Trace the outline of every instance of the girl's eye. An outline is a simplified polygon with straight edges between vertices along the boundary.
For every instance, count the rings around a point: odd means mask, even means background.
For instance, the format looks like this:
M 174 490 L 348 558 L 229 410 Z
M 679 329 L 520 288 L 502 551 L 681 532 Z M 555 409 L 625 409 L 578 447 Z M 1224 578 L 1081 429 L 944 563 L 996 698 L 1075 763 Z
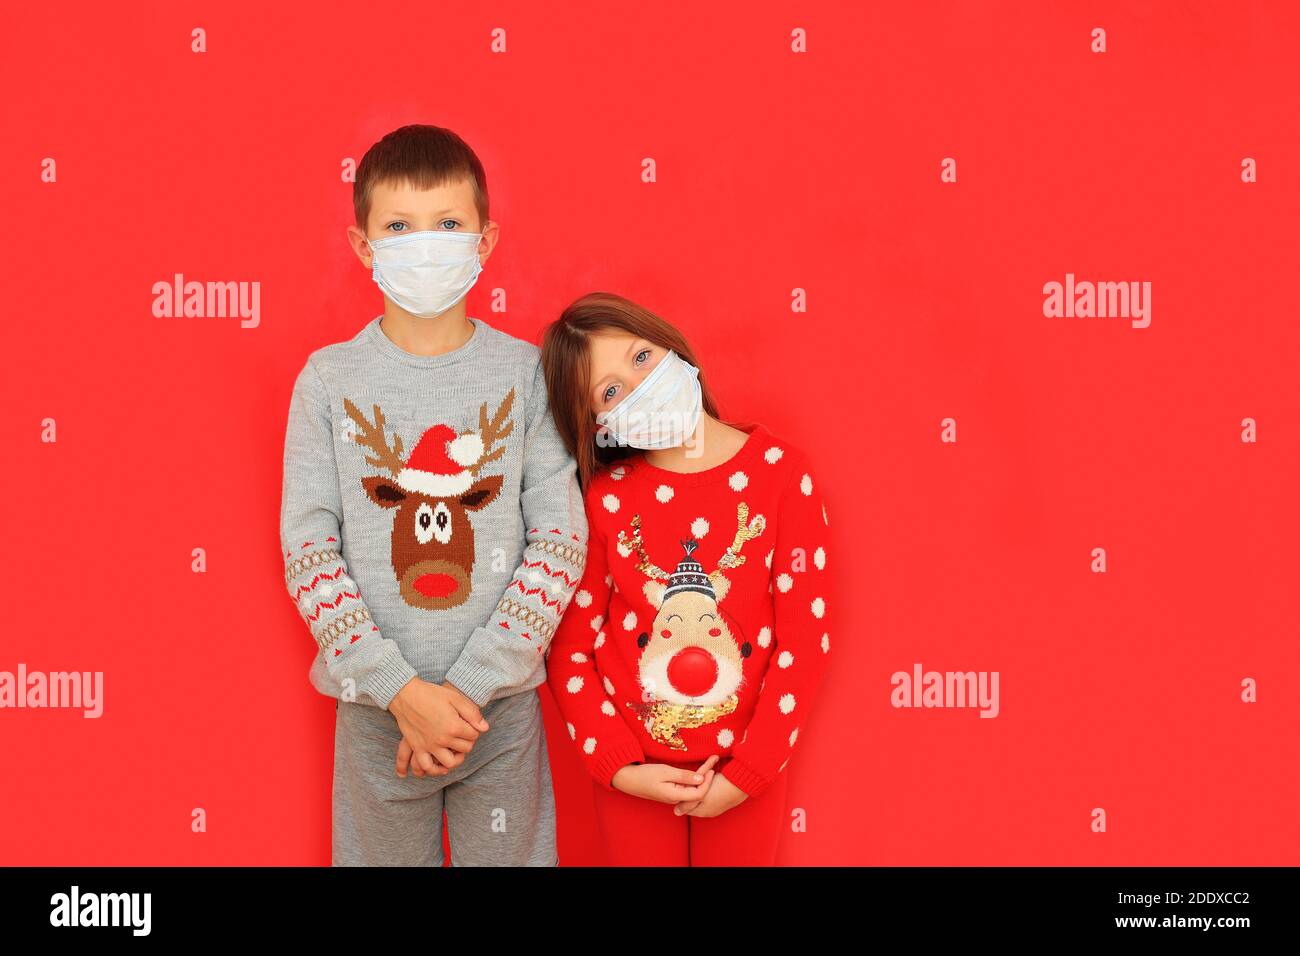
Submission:
M 390 224 L 388 228 L 394 231 L 400 232 L 405 229 L 405 223 L 399 221 Z
M 616 386 L 610 385 L 603 394 L 603 402 L 608 403 L 612 398 L 617 390 Z
M 457 220 L 451 219 L 444 219 L 441 224 L 446 228 L 454 230 L 459 224 Z M 449 226 L 446 224 L 450 224 Z
M 637 365 L 643 364 L 648 358 L 650 356 L 651 350 L 647 348 L 638 352 L 634 359 L 634 363 Z

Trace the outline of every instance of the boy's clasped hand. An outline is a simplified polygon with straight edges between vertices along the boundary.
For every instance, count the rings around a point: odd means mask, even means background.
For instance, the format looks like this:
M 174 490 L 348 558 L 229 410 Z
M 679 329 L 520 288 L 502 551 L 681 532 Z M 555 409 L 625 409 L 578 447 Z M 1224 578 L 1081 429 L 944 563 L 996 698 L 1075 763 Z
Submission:
M 427 776 L 443 776 L 462 763 L 481 733 L 490 728 L 477 705 L 451 683 L 436 684 L 413 677 L 393 699 L 389 708 L 396 718 L 402 733 L 396 756 L 396 774 L 405 778 L 409 767 L 420 778 Z

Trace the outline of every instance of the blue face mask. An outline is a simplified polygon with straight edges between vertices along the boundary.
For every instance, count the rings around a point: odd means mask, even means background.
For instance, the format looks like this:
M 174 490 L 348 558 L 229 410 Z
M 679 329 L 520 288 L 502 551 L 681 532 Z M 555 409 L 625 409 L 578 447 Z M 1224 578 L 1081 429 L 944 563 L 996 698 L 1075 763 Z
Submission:
M 411 315 L 422 317 L 436 317 L 458 303 L 475 283 L 482 269 L 477 249 L 483 234 L 437 230 L 404 233 L 376 240 L 367 240 L 373 253 L 372 278 L 388 298 Z

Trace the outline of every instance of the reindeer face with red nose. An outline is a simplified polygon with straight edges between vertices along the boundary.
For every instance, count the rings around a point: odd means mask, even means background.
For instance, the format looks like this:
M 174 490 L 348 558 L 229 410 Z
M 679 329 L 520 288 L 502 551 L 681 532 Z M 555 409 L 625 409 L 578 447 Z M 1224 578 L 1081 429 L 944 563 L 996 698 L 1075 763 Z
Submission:
M 649 561 L 642 539 L 639 514 L 632 519 L 633 535 L 620 532 L 619 541 L 626 554 L 635 551 L 639 559 L 637 567 L 650 578 L 642 590 L 657 613 L 650 630 L 637 637 L 641 653 L 638 663 L 639 679 L 647 701 L 637 709 L 652 737 L 674 749 L 686 749 L 678 730 L 702 726 L 735 711 L 744 660 L 753 650 L 747 641 L 738 641 L 718 607 L 731 589 L 723 570 L 740 566 L 745 560 L 739 553 L 745 542 L 763 532 L 766 520 L 760 514 L 749 522 L 747 505 L 739 503 L 737 514 L 737 534 L 715 570 L 707 575 L 693 556 L 699 544 L 693 539 L 681 542 L 685 555 L 670 575 Z
M 479 478 L 480 469 L 504 455 L 505 446 L 492 447 L 510 434 L 514 421 L 507 419 L 515 395 L 512 388 L 490 421 L 485 403 L 480 409 L 479 428 L 458 435 L 449 425 L 439 424 L 426 430 L 408 456 L 403 458 L 401 437 L 394 435 L 391 447 L 384 431 L 385 422 L 379 405 L 373 405 L 374 421 L 370 423 L 351 401 L 344 399 L 345 410 L 357 427 L 353 440 L 372 451 L 366 462 L 387 472 L 361 479 L 369 499 L 382 508 L 393 510 L 391 561 L 403 600 L 413 607 L 429 610 L 449 609 L 464 603 L 471 595 L 475 550 L 470 514 L 483 509 L 499 496 L 504 480 L 501 475 Z

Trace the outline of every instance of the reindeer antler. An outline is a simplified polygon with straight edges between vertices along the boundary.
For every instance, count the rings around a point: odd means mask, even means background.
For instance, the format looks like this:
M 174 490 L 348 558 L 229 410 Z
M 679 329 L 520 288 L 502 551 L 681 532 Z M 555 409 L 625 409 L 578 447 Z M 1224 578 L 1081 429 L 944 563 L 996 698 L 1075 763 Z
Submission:
M 396 476 L 402 469 L 405 463 L 402 456 L 402 442 L 400 436 L 394 434 L 391 449 L 384 436 L 385 421 L 379 405 L 373 405 L 375 420 L 373 426 L 352 402 L 345 397 L 344 405 L 348 415 L 357 425 L 360 431 L 353 435 L 354 440 L 359 444 L 372 450 L 377 457 L 365 456 L 366 462 L 376 467 L 384 468 Z
M 740 566 L 747 560 L 739 553 L 746 542 L 762 534 L 765 529 L 765 517 L 759 513 L 752 520 L 748 519 L 749 511 L 746 503 L 740 502 L 737 508 L 737 530 L 732 542 L 719 560 L 717 568 L 707 576 L 711 579 L 720 576 L 724 570 Z
M 467 469 L 476 478 L 481 468 L 504 455 L 506 449 L 504 445 L 492 450 L 494 444 L 510 435 L 513 429 L 513 419 L 507 420 L 515 395 L 515 389 L 511 388 L 491 420 L 487 417 L 487 403 L 482 403 L 480 410 L 478 434 L 482 442 L 483 450 L 477 461 Z
M 651 579 L 662 580 L 668 580 L 670 575 L 666 572 L 651 562 L 645 550 L 641 532 L 641 519 L 639 513 L 631 518 L 631 525 L 634 533 L 628 537 L 623 529 L 618 532 L 618 541 L 625 547 L 635 551 L 640 559 L 636 565 L 637 569 Z

